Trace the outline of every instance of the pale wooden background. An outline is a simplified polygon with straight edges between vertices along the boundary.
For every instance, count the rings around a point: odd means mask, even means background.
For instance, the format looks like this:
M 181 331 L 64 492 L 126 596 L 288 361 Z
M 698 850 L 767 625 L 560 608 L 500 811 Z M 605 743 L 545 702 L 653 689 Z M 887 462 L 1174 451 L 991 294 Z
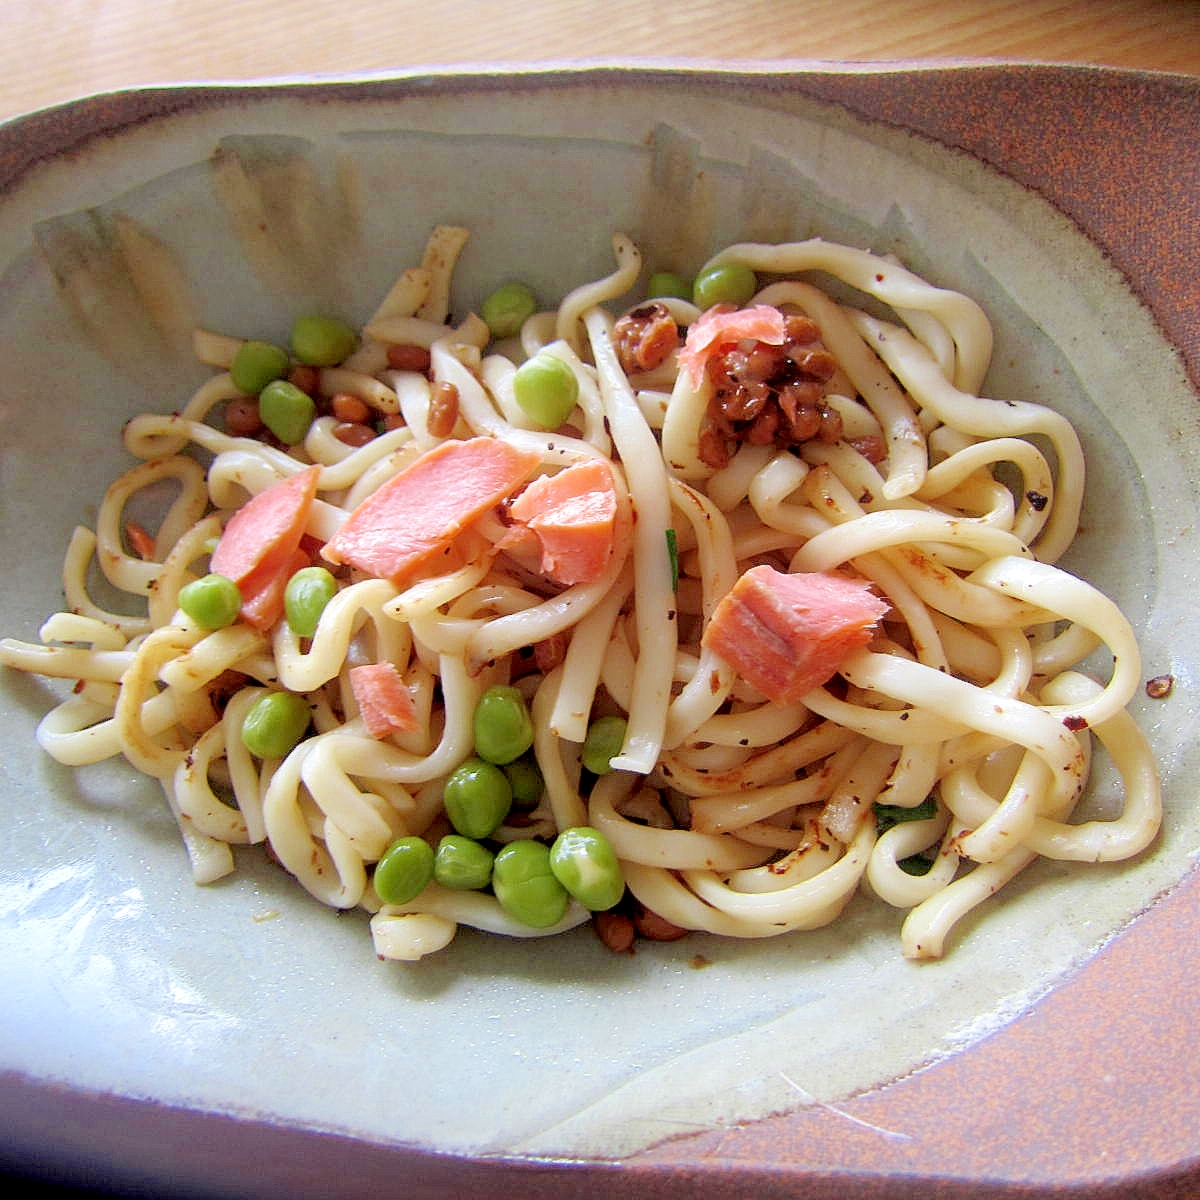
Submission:
M 1200 74 L 1200 0 L 806 0 L 507 0 L 506 4 L 464 0 L 0 0 L 0 119 L 88 94 L 140 84 L 380 71 L 436 63 L 505 63 L 639 57 L 869 61 L 972 57 L 1089 63 Z

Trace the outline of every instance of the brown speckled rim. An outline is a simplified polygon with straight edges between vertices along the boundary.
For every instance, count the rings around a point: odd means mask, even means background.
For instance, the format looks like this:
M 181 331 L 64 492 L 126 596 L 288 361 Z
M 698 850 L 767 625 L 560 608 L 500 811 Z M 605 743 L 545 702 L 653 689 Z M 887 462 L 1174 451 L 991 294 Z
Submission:
M 618 1164 L 462 1159 L 51 1086 L 0 1075 L 0 1169 L 40 1172 L 73 1183 L 173 1196 L 455 1197 L 484 1189 L 528 1197 L 795 1198 L 802 1200 L 1054 1197 L 1159 1200 L 1200 1196 L 1200 1057 L 1192 1049 L 1194 1018 L 1200 1014 L 1200 971 L 1196 967 L 1200 880 L 1194 871 L 1078 972 L 1025 1014 L 965 1052 L 836 1107 L 814 1106 L 783 1117 L 670 1141 Z M 148 121 L 289 92 L 331 100 L 392 101 L 417 93 L 633 84 L 724 91 L 771 104 L 799 95 L 832 103 L 968 153 L 1048 199 L 1102 249 L 1151 312 L 1200 390 L 1200 78 L 1082 66 L 957 62 L 938 64 L 572 64 L 531 69 L 460 68 L 379 78 L 150 89 L 101 96 L 23 117 L 0 127 L 0 193 L 13 189 L 37 164 Z

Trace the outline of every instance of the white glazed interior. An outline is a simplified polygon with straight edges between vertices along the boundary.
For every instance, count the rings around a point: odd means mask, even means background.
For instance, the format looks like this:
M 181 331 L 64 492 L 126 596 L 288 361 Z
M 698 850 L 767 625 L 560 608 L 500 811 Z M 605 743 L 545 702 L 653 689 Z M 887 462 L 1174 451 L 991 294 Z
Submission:
M 999 338 L 989 394 L 1054 403 L 1080 427 L 1092 470 L 1084 531 L 1068 562 L 1120 601 L 1140 632 L 1147 676 L 1170 672 L 1180 681 L 1170 702 L 1137 701 L 1166 773 L 1167 826 L 1159 844 L 1136 864 L 1082 869 L 1041 863 L 959 933 L 945 961 L 917 966 L 899 957 L 898 915 L 859 900 L 834 928 L 760 944 L 696 937 L 614 958 L 585 929 L 555 942 L 516 943 L 464 932 L 449 950 L 412 967 L 375 961 L 364 916 L 326 911 L 252 851 L 238 853 L 239 874 L 206 890 L 192 886 L 174 826 L 154 787 L 117 763 L 73 773 L 40 755 L 31 730 L 49 701 L 45 684 L 7 672 L 0 679 L 0 1067 L 96 1089 L 450 1151 L 615 1156 L 693 1129 L 725 1125 L 868 1089 L 967 1045 L 1014 1015 L 1080 963 L 1187 868 L 1196 842 L 1184 810 L 1195 791 L 1196 582 L 1195 399 L 1152 321 L 1093 247 L 1039 199 L 962 156 L 795 97 L 770 112 L 730 90 L 682 90 L 636 82 L 474 92 L 432 87 L 405 99 L 257 96 L 149 123 L 36 169 L 0 206 L 0 339 L 7 356 L 0 398 L 0 540 L 9 562 L 0 603 L 0 633 L 27 638 L 59 603 L 58 567 L 67 538 L 123 464 L 119 427 L 135 411 L 176 409 L 203 374 L 170 344 L 188 312 L 164 320 L 165 340 L 123 336 L 146 317 L 102 234 L 119 214 L 168 248 L 195 319 L 227 332 L 279 338 L 293 312 L 315 301 L 362 319 L 438 221 L 471 227 L 454 303 L 461 312 L 503 277 L 524 276 L 548 299 L 611 268 L 610 233 L 629 232 L 654 262 L 686 269 L 731 239 L 826 236 L 897 253 L 939 282 L 973 293 L 995 318 Z M 262 179 L 264 147 L 288 170 L 287 248 L 247 249 L 214 189 L 210 155 L 232 133 L 253 178 Z M 72 316 L 30 234 L 35 225 L 59 269 L 88 290 L 89 325 Z

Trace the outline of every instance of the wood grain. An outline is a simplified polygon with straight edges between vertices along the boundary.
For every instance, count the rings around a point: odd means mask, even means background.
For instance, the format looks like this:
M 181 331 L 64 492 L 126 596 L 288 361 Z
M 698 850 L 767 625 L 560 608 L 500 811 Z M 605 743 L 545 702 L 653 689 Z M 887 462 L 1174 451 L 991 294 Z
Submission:
M 167 0 L 4 0 L 0 56 L 0 119 L 91 93 L 144 84 L 380 71 L 438 63 L 505 63 L 639 57 L 864 61 L 971 57 L 1086 63 L 1200 74 L 1200 4 L 1192 0 L 896 0 L 714 0 L 667 4 L 644 0 L 514 0 L 504 4 L 459 0 Z

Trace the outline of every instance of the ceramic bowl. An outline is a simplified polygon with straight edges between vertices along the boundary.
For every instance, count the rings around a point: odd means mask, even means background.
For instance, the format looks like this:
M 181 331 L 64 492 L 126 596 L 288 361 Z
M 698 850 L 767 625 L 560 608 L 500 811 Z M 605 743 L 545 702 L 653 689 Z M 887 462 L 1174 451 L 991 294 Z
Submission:
M 324 909 L 252 851 L 228 881 L 197 889 L 157 790 L 117 763 L 73 773 L 44 758 L 31 733 L 52 695 L 44 683 L 8 672 L 0 680 L 0 1070 L 1 1148 L 11 1169 L 83 1183 L 177 1195 L 341 1196 L 465 1194 L 484 1187 L 532 1196 L 842 1196 L 1175 1195 L 1200 1186 L 1200 1068 L 1187 1048 L 1200 994 L 1194 959 L 1197 826 L 1197 446 L 1200 81 L 1084 68 L 964 63 L 863 68 L 794 63 L 734 71 L 643 65 L 156 89 L 86 99 L 0 127 L 0 339 L 7 364 L 0 399 L 0 541 L 7 556 L 0 633 L 28 638 L 60 601 L 59 566 L 67 538 L 124 463 L 118 433 L 131 414 L 175 409 L 204 374 L 186 354 L 191 324 L 279 337 L 296 311 L 317 304 L 362 320 L 439 221 L 470 227 L 453 303 L 472 307 L 497 279 L 518 274 L 548 297 L 610 270 L 610 234 L 628 232 L 653 260 L 695 263 L 731 240 L 826 237 L 897 254 L 922 273 L 980 299 L 998 330 L 988 394 L 1054 404 L 1080 428 L 1091 471 L 1083 530 L 1068 562 L 1120 602 L 1139 630 L 1147 676 L 1174 675 L 1172 695 L 1133 705 L 1162 763 L 1167 817 L 1158 843 L 1133 863 L 1083 868 L 1040 862 L 959 931 L 945 960 L 918 965 L 900 957 L 897 915 L 859 902 L 831 929 L 734 946 L 698 936 L 614 958 L 584 929 L 550 945 L 468 935 L 415 967 L 376 961 L 363 917 Z

